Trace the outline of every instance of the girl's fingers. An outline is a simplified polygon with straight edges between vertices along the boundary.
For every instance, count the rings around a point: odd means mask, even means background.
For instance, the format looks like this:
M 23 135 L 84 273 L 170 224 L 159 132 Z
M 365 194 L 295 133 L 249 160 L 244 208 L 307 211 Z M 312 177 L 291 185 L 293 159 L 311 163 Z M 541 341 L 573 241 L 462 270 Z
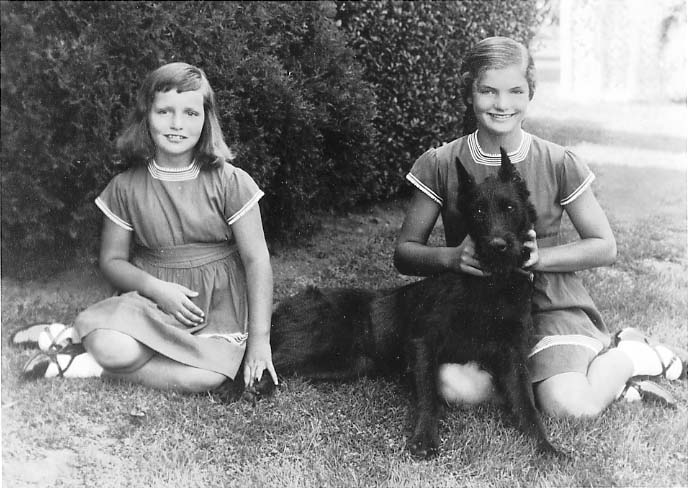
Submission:
M 251 387 L 255 383 L 261 381 L 263 375 L 266 369 L 271 377 L 275 385 L 278 385 L 278 378 L 274 366 L 271 361 L 265 364 L 259 365 L 246 365 L 244 369 L 244 382 L 247 387 Z
M 181 311 L 176 312 L 172 315 L 181 323 L 186 326 L 190 326 L 194 324 L 191 321 L 185 317 Z
M 188 299 L 183 303 L 186 312 L 186 316 L 195 322 L 200 323 L 204 321 L 205 315 L 202 309 Z
M 278 378 L 274 366 L 270 360 L 267 365 L 267 369 L 275 385 L 278 385 Z
M 178 311 L 172 315 L 179 321 L 183 324 L 190 327 L 197 325 L 203 322 L 203 318 L 194 314 L 192 314 L 188 311 Z
M 179 286 L 184 294 L 189 297 L 196 297 L 200 294 L 199 293 L 188 288 L 182 285 L 179 285 Z
M 485 273 L 480 269 L 469 265 L 466 265 L 462 266 L 462 271 L 463 269 L 464 273 L 480 277 L 485 276 Z
M 251 367 L 247 364 L 244 369 L 244 383 L 246 387 L 251 387 L 253 383 L 252 380 L 252 376 Z
M 263 369 L 255 365 L 246 365 L 244 372 L 244 382 L 247 387 L 251 387 L 256 382 L 260 381 L 262 374 Z

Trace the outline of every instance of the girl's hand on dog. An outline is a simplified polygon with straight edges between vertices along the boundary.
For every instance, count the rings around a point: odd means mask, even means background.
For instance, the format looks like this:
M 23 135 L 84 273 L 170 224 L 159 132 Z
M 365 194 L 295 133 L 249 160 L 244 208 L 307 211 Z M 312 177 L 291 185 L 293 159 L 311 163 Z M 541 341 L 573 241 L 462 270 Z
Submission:
M 539 261 L 539 252 L 537 242 L 537 238 L 535 230 L 531 229 L 528 233 L 529 240 L 524 243 L 524 247 L 530 249 L 530 256 L 528 260 L 524 263 L 523 268 L 528 269 L 534 269 L 534 267 Z
M 172 282 L 160 281 L 151 297 L 157 304 L 159 309 L 175 318 L 182 324 L 188 327 L 193 327 L 203 323 L 205 316 L 203 311 L 195 304 L 190 300 L 198 295 L 198 293 L 184 286 Z
M 489 274 L 482 270 L 481 264 L 476 255 L 475 244 L 472 238 L 467 235 L 461 245 L 455 249 L 459 250 L 458 258 L 455 262 L 458 266 L 458 271 L 468 274 L 481 277 L 487 276 Z

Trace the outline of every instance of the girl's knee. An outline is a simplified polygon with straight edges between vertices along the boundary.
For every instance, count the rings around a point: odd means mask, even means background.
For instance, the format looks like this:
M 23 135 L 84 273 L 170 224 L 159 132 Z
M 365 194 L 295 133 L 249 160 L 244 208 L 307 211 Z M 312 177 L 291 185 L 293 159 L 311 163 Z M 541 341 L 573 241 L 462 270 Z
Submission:
M 487 372 L 479 368 L 477 364 L 473 363 L 466 364 L 441 364 L 438 371 L 438 390 L 441 397 L 448 402 L 473 405 L 496 399 L 496 392 L 492 376 Z
M 103 329 L 98 329 L 88 334 L 83 340 L 85 348 L 104 369 L 110 371 L 130 371 L 138 369 L 150 359 L 154 354 L 151 350 L 128 335 L 113 330 Z
M 535 386 L 535 398 L 539 408 L 544 413 L 553 417 L 596 417 L 603 411 L 606 406 L 601 404 L 591 390 L 585 375 L 578 373 L 564 373 L 544 380 Z

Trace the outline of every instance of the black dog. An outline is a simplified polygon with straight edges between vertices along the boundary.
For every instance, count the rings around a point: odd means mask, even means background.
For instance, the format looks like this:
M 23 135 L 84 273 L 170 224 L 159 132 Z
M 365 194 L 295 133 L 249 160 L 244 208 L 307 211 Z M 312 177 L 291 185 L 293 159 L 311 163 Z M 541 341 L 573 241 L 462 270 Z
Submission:
M 410 371 L 417 407 L 414 432 L 408 446 L 414 455 L 425 457 L 433 455 L 439 446 L 438 423 L 440 400 L 436 387 L 439 364 L 476 362 L 493 375 L 497 387 L 507 401 L 519 428 L 537 441 L 539 450 L 545 453 L 558 453 L 548 440 L 534 402 L 532 387 L 526 364 L 532 330 L 531 305 L 532 277 L 521 268 L 531 253 L 524 244 L 536 219 L 534 207 L 528 200 L 529 191 L 503 150 L 499 173 L 477 185 L 457 158 L 456 164 L 459 177 L 460 211 L 476 244 L 476 252 L 484 269 L 490 273 L 488 277 L 475 277 L 465 274 L 447 273 L 425 279 L 403 287 L 386 290 L 338 289 L 308 289 L 280 303 L 274 312 L 271 340 L 274 367 L 282 375 L 298 374 L 311 379 L 337 380 Z

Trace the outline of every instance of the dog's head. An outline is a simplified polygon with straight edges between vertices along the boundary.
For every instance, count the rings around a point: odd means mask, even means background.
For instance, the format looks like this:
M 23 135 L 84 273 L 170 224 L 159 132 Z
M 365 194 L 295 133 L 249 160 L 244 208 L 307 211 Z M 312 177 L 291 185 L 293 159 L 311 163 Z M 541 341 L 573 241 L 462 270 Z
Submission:
M 459 208 L 466 222 L 468 231 L 476 245 L 476 252 L 483 268 L 492 273 L 504 273 L 522 266 L 530 256 L 530 250 L 523 245 L 528 239 L 528 233 L 533 227 L 537 218 L 535 209 L 529 199 L 529 192 L 525 183 L 503 149 L 501 148 L 501 164 L 497 175 L 488 177 L 478 185 L 475 180 L 466 170 L 458 158 L 455 160 L 459 181 Z

